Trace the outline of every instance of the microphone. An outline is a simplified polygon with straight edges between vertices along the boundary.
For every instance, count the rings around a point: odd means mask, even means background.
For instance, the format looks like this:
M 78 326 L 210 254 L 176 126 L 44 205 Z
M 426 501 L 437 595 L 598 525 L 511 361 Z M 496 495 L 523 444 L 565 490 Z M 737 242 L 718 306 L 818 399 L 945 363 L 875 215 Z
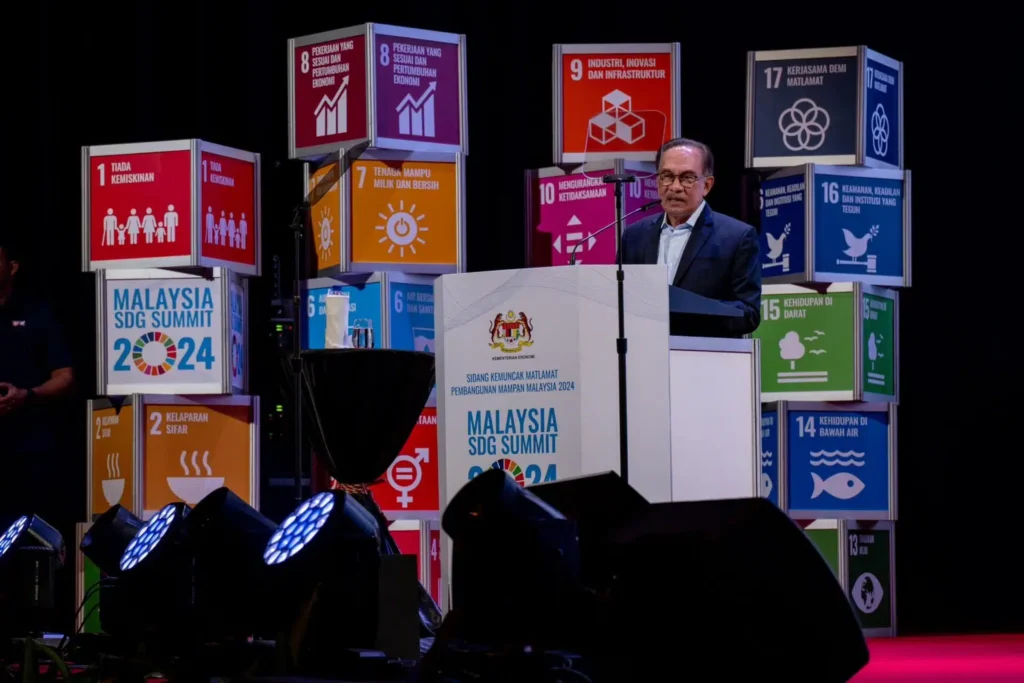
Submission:
M 583 243 L 609 229 L 615 227 L 618 223 L 618 218 L 607 225 L 592 233 L 587 237 L 575 242 L 570 252 L 570 265 L 575 265 L 576 251 Z M 638 213 L 647 211 L 662 202 L 658 199 L 647 203 L 635 210 L 629 212 L 622 217 L 623 221 L 630 216 Z

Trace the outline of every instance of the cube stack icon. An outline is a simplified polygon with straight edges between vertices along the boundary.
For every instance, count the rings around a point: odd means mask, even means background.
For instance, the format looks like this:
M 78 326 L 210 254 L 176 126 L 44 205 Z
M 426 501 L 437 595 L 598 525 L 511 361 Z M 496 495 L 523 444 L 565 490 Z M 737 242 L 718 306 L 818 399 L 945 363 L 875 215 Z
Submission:
M 589 126 L 589 134 L 591 138 L 603 144 L 617 138 L 628 143 L 636 142 L 644 137 L 646 130 L 646 121 L 632 111 L 632 97 L 617 89 L 602 97 L 602 112 L 591 119 Z

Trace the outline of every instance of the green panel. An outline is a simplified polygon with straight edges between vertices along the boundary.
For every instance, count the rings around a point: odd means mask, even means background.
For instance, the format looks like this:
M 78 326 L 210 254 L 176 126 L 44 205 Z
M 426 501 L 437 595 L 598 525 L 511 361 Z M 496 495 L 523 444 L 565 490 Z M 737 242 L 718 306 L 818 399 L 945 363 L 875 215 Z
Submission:
M 839 292 L 831 294 L 818 294 L 810 290 L 800 294 L 762 294 L 762 320 L 753 337 L 761 339 L 762 393 L 801 393 L 833 391 L 853 391 L 854 387 L 854 305 L 852 292 Z
M 891 532 L 882 528 L 872 530 L 849 530 L 847 534 L 848 570 L 848 593 L 855 611 L 864 629 L 889 629 L 893 627 L 891 603 L 892 595 L 891 554 Z
M 894 396 L 895 386 L 894 310 L 896 302 L 890 299 L 869 294 L 864 294 L 864 317 L 863 330 L 864 358 L 863 365 L 864 369 L 863 384 L 864 392 Z
M 815 545 L 824 558 L 828 563 L 834 575 L 839 579 L 839 534 L 837 529 L 804 529 L 805 533 Z
M 99 606 L 99 591 L 97 590 L 90 595 L 82 609 L 82 615 L 87 617 L 84 625 L 82 631 L 86 633 L 101 633 Z M 84 590 L 86 594 L 99 582 L 101 575 L 100 569 L 87 558 L 83 556 L 84 564 Z

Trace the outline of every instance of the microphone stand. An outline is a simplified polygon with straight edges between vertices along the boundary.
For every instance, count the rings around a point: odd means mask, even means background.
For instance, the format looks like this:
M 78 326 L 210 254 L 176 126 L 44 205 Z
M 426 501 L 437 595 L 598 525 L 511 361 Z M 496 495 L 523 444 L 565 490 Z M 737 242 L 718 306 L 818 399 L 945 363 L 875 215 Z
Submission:
M 303 465 L 302 461 L 303 447 L 303 369 L 301 328 L 302 322 L 301 282 L 302 268 L 302 241 L 305 230 L 307 214 L 311 205 L 307 201 L 303 201 L 295 207 L 290 227 L 294 236 L 293 268 L 292 353 L 291 364 L 293 372 L 293 405 L 294 421 L 293 425 L 294 443 L 295 494 L 297 503 L 303 501 Z
M 627 384 L 627 367 L 626 363 L 627 341 L 625 334 L 624 305 L 624 280 L 622 240 L 623 226 L 623 184 L 635 182 L 635 176 L 627 174 L 612 174 L 603 177 L 603 183 L 615 183 L 616 236 L 617 268 L 616 274 L 617 296 L 618 336 L 616 342 L 616 348 L 618 359 L 620 458 L 620 475 L 625 483 L 629 483 L 628 468 Z

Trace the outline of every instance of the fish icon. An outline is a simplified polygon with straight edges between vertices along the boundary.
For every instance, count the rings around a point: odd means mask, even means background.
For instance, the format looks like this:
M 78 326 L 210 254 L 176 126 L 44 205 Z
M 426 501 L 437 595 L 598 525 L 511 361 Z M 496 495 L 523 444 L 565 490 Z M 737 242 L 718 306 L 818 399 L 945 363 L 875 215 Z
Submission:
M 773 483 L 770 477 L 767 473 L 762 473 L 762 497 L 767 498 L 769 497 L 772 491 L 773 487 Z
M 813 484 L 813 491 L 810 499 L 815 499 L 823 493 L 827 493 L 835 498 L 842 500 L 848 500 L 855 497 L 864 490 L 865 486 L 864 482 L 853 474 L 845 472 L 838 473 L 824 480 L 817 473 L 811 472 Z

